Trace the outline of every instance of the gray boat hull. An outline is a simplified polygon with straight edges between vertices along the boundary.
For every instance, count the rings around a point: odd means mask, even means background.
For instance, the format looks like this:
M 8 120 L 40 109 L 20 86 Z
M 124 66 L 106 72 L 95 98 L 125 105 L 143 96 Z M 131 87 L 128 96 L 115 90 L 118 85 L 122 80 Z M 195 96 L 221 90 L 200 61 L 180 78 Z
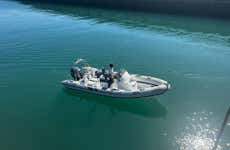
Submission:
M 164 93 L 171 88 L 170 84 L 163 80 L 151 77 L 148 77 L 142 76 L 142 78 L 134 76 L 139 79 L 138 81 L 143 83 L 144 81 L 145 83 L 148 78 L 148 84 L 154 84 L 158 83 L 158 85 L 153 86 L 150 88 L 140 91 L 124 91 L 108 89 L 100 89 L 86 86 L 79 84 L 76 83 L 78 82 L 71 80 L 66 80 L 62 81 L 63 86 L 67 88 L 79 91 L 96 94 L 99 95 L 114 97 L 125 98 L 133 98 L 148 97 L 158 95 L 160 95 Z

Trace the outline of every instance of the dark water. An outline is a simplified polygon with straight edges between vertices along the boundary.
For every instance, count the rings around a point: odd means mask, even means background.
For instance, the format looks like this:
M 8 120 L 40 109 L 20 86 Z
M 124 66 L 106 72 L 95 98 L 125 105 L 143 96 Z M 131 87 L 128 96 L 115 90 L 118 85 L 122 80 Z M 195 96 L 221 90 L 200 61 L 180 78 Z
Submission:
M 230 19 L 230 1 L 228 0 L 21 0 L 19 1 L 29 2 L 33 1 L 34 2 L 42 2 L 55 4 L 74 5 L 80 5 L 89 7 L 90 6 L 103 8 L 118 9 L 130 10 L 135 11 L 154 12 L 170 14 L 178 14 L 191 15 L 222 18 Z
M 123 11 L 108 10 L 71 6 L 55 5 L 35 3 L 26 4 L 12 1 L 0 1 L 0 134 L 0 149 L 12 150 L 16 149 L 35 150 L 45 149 L 49 150 L 80 149 L 116 150 L 120 149 L 147 150 L 157 149 L 168 150 L 174 149 L 187 150 L 208 150 L 213 147 L 217 132 L 220 127 L 230 103 L 230 21 L 178 16 L 174 16 Z M 171 82 L 172 90 L 160 96 L 140 99 L 117 99 L 73 92 L 62 88 L 60 81 L 69 78 L 69 68 L 76 58 L 84 58 L 97 67 L 113 62 L 117 68 L 127 68 L 129 72 L 155 76 Z M 225 150 L 230 149 L 230 125 L 229 120 L 220 141 L 218 149 Z

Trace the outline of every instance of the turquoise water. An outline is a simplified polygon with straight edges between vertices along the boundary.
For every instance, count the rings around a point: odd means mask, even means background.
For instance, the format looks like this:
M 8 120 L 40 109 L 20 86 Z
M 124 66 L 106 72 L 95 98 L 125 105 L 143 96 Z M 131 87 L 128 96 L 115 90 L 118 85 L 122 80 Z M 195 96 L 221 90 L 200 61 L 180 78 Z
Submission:
M 149 14 L 138 12 L 120 11 L 81 7 L 33 3 L 24 3 L 13 1 L 0 1 L 0 134 L 0 148 L 9 150 L 20 149 L 45 149 L 49 150 L 80 149 L 116 150 L 120 149 L 145 150 L 159 149 L 166 150 L 176 149 L 185 150 L 208 150 L 212 148 L 215 138 L 230 104 L 230 26 L 230 21 L 200 18 L 154 14 Z M 63 88 L 59 81 L 70 78 L 69 68 L 77 58 L 85 58 L 91 64 L 97 67 L 101 67 L 110 63 L 114 63 L 117 69 L 126 68 L 130 72 L 155 76 L 169 81 L 172 85 L 172 90 L 160 96 L 137 99 L 117 99 L 70 91 Z M 230 122 L 229 120 L 217 149 L 230 149 Z

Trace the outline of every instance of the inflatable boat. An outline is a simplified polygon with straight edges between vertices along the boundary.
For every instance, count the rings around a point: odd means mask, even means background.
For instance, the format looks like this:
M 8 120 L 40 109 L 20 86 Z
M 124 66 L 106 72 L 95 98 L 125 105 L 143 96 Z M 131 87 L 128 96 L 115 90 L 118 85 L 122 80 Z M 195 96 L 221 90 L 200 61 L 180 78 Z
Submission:
M 125 70 L 117 72 L 113 71 L 113 67 L 112 63 L 109 70 L 95 68 L 88 65 L 82 67 L 81 68 L 79 64 L 85 61 L 81 59 L 77 60 L 71 68 L 71 75 L 73 79 L 61 81 L 64 87 L 79 91 L 97 94 L 107 96 L 125 98 L 133 98 L 146 97 L 158 95 L 162 94 L 169 90 L 171 86 L 168 82 L 154 77 L 134 74 L 130 74 Z

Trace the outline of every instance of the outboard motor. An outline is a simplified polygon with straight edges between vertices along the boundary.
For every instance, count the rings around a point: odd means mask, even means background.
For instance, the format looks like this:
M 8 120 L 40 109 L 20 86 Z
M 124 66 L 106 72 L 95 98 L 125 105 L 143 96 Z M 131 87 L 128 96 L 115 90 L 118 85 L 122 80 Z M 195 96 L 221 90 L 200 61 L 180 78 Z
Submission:
M 71 67 L 70 73 L 71 71 L 71 77 L 72 75 L 73 79 L 78 81 L 78 79 L 79 81 L 81 77 L 80 68 L 76 67 Z

